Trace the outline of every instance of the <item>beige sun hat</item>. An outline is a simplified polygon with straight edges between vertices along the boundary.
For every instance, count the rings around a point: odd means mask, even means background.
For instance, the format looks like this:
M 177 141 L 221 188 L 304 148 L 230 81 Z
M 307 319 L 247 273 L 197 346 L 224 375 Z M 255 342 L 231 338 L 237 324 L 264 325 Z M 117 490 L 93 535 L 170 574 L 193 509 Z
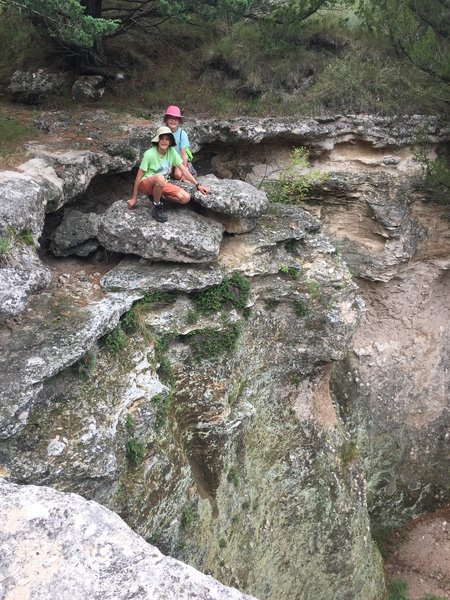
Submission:
M 169 127 L 165 126 L 160 126 L 157 130 L 155 137 L 150 141 L 153 143 L 158 143 L 161 135 L 167 134 L 171 136 L 171 146 L 175 146 L 176 142 L 173 134 Z

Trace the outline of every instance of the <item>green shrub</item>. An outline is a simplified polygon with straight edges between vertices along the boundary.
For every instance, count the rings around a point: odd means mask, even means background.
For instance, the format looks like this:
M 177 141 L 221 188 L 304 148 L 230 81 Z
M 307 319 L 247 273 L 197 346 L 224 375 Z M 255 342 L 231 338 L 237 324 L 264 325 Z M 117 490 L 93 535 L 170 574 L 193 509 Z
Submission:
M 388 600 L 408 600 L 407 585 L 405 581 L 398 580 L 391 583 L 388 588 Z
M 224 278 L 221 284 L 210 288 L 194 296 L 194 300 L 197 312 L 203 314 L 209 315 L 221 309 L 226 306 L 232 306 L 239 309 L 244 309 L 248 301 L 251 287 L 249 281 L 239 273 L 235 272 L 232 276 Z
M 140 303 L 147 305 L 166 305 L 174 302 L 177 296 L 175 292 L 170 292 L 159 289 L 146 292 Z
M 308 304 L 305 300 L 301 299 L 294 299 L 292 303 L 294 311 L 296 315 L 301 317 L 306 315 L 308 312 L 309 308 Z
M 191 347 L 196 360 L 209 360 L 217 358 L 226 354 L 232 352 L 236 349 L 237 342 L 241 332 L 241 329 L 238 323 L 232 323 L 227 325 L 224 329 L 220 329 L 206 328 L 201 330 L 197 330 L 187 335 L 186 338 Z
M 135 418 L 128 412 L 125 422 L 125 428 L 128 435 L 125 446 L 127 459 L 130 465 L 135 466 L 139 466 L 145 458 L 146 450 L 145 444 L 135 435 Z
M 154 426 L 156 431 L 158 431 L 166 424 L 171 402 L 171 395 L 159 393 L 152 397 L 151 402 L 157 407 L 155 418 L 155 422 Z
M 127 337 L 123 329 L 121 324 L 119 323 L 115 329 L 110 333 L 104 336 L 101 340 L 100 344 L 104 348 L 109 352 L 113 354 L 117 354 L 121 352 L 124 348 L 126 344 Z
M 291 204 L 302 204 L 307 194 L 314 184 L 318 184 L 326 180 L 328 175 L 317 169 L 310 170 L 309 155 L 308 150 L 303 147 L 295 147 L 290 153 L 288 166 L 282 170 L 277 182 L 266 182 L 261 185 L 266 191 L 270 202 L 274 203 Z
M 227 481 L 231 483 L 237 488 L 239 485 L 239 475 L 237 470 L 235 467 L 231 467 L 228 472 L 227 477 Z
M 140 465 L 144 459 L 146 451 L 145 444 L 134 435 L 126 441 L 126 455 L 128 460 L 131 465 L 136 466 Z
M 9 225 L 4 233 L 0 237 L 0 262 L 7 262 L 10 255 L 15 247 L 28 246 L 34 245 L 34 239 L 31 230 L 25 229 L 19 232 L 13 227 Z
M 193 507 L 189 505 L 185 505 L 182 510 L 181 521 L 181 527 L 185 530 L 189 528 L 195 521 L 199 517 Z
M 173 386 L 175 382 L 175 377 L 172 365 L 167 354 L 170 338 L 168 335 L 161 335 L 155 342 L 155 359 L 158 364 L 157 372 L 161 382 L 169 386 Z

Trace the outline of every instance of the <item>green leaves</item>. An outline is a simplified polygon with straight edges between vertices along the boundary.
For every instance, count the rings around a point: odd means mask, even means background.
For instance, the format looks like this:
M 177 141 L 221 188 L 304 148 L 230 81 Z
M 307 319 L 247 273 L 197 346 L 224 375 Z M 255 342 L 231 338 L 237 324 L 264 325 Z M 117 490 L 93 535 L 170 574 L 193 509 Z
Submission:
M 419 1 L 401 0 L 363 0 L 360 9 L 360 15 L 370 29 L 381 33 L 388 37 L 398 51 L 405 55 L 412 63 L 422 70 L 442 81 L 450 83 L 449 41 L 450 37 L 450 6 L 441 0 L 423 0 Z
M 95 18 L 85 14 L 85 10 L 78 0 L 11 0 L 10 7 L 15 9 L 26 15 L 34 22 L 44 27 L 49 35 L 64 44 L 87 49 L 92 48 L 96 41 L 107 35 L 112 34 L 118 27 L 118 22 L 112 20 Z

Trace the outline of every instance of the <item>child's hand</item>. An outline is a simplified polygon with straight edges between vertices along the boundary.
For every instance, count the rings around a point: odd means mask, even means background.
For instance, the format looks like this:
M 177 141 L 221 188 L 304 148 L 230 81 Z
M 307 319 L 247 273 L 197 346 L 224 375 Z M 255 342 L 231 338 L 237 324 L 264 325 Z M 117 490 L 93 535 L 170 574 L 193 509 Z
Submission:
M 204 195 L 207 195 L 209 193 L 209 189 L 203 185 L 199 185 L 197 189 Z
M 129 209 L 133 209 L 136 205 L 137 203 L 137 199 L 132 198 L 128 200 L 128 207 Z

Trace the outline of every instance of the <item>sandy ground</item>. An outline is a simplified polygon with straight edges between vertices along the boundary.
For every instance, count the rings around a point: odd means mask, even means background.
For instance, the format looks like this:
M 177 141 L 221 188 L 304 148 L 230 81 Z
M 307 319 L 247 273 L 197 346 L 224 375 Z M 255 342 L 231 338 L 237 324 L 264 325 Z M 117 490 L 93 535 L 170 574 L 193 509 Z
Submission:
M 437 512 L 415 518 L 407 526 L 396 533 L 395 550 L 385 565 L 387 576 L 391 581 L 402 580 L 407 583 L 410 600 L 420 600 L 428 595 L 450 600 L 450 505 L 447 506 Z

